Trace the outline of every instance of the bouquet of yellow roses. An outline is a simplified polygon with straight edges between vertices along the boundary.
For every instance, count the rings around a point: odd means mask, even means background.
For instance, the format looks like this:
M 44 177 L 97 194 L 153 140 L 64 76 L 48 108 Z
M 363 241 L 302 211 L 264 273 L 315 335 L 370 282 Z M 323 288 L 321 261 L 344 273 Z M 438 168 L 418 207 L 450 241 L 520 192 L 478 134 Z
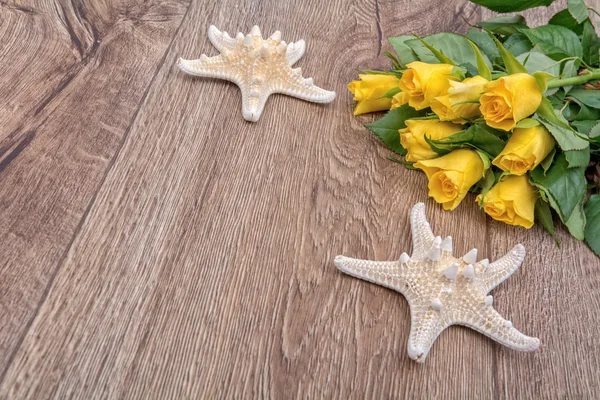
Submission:
M 600 145 L 600 42 L 584 2 L 570 0 L 568 8 L 555 15 L 547 25 L 530 29 L 522 16 L 499 17 L 484 21 L 471 28 L 466 35 L 440 33 L 421 38 L 407 35 L 388 38 L 397 55 L 388 54 L 394 64 L 390 71 L 366 71 L 347 86 L 357 102 L 354 115 L 383 110 L 389 110 L 381 119 L 366 126 L 394 152 L 405 157 L 403 161 L 392 158 L 409 168 L 423 171 L 428 177 L 429 195 L 446 210 L 454 210 L 470 191 L 478 193 L 475 200 L 488 215 L 499 221 L 529 229 L 537 221 L 554 237 L 554 213 L 575 238 L 586 241 L 596 254 L 600 255 Z

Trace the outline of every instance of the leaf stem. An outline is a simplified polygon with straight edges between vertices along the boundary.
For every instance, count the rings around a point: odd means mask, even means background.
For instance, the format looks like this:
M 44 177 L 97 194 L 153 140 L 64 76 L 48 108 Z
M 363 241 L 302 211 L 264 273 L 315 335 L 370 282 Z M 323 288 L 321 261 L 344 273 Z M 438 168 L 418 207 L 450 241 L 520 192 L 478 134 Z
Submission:
M 561 114 L 562 114 L 566 107 L 570 104 L 571 100 L 569 98 L 565 103 L 563 107 L 561 108 L 560 113 Z
M 572 60 L 579 60 L 584 67 L 592 69 L 590 68 L 593 68 L 586 63 L 579 57 L 573 56 L 575 57 L 570 57 L 559 60 L 543 69 L 542 71 L 544 71 L 548 72 L 548 70 L 556 65 L 561 64 L 564 62 Z
M 589 70 L 584 74 L 579 76 L 561 79 L 555 79 L 548 82 L 548 88 L 553 88 L 566 86 L 577 85 L 583 84 L 591 80 L 596 79 L 600 79 L 600 70 L 596 70 L 590 71 Z
M 593 12 L 597 15 L 600 16 L 600 12 L 593 7 L 589 6 L 587 7 L 588 9 L 589 10 Z

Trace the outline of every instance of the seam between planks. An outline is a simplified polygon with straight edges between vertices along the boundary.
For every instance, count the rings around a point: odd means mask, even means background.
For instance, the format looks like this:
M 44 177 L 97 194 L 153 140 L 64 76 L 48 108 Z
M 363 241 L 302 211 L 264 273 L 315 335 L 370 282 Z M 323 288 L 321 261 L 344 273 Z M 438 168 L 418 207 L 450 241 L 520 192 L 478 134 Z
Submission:
M 498 365 L 500 361 L 498 358 L 498 346 L 494 345 L 491 349 L 492 355 L 491 362 L 492 378 L 491 389 L 493 398 L 501 398 L 502 392 L 499 386 L 500 380 L 500 374 L 498 371 Z M 472 14 L 477 17 L 479 21 L 483 20 L 483 7 L 478 5 L 476 11 Z M 485 214 L 485 234 L 488 238 L 491 227 L 490 224 L 490 218 Z M 491 243 L 487 239 L 485 249 L 486 253 L 489 258 L 493 257 Z M 454 21 L 456 21 L 456 16 L 460 13 L 464 22 L 471 26 L 462 14 L 465 6 L 463 5 L 458 13 L 454 16 Z M 508 395 L 505 392 L 504 396 Z
M 379 4 L 379 0 L 375 0 L 375 19 L 377 31 L 378 41 L 378 46 L 377 56 L 378 58 L 381 54 L 382 46 L 382 35 L 381 22 Z
M 180 31 L 181 27 L 184 23 L 192 6 L 193 1 L 190 1 L 178 27 L 175 31 L 167 47 L 156 68 L 155 73 L 148 85 L 131 119 L 130 123 L 127 127 L 120 142 L 118 147 L 105 170 L 104 174 L 96 190 L 88 204 L 80 220 L 53 273 L 31 318 L 27 323 L 26 328 L 13 351 L 8 358 L 8 362 L 5 369 L 0 372 L 0 388 L 4 383 L 7 372 L 13 364 L 15 356 L 21 348 L 24 340 L 30 331 L 34 321 L 37 317 L 42 306 L 45 302 L 57 276 L 64 265 L 67 257 L 76 239 L 79 235 L 82 227 L 86 221 L 92 208 L 96 201 L 98 194 L 104 185 L 107 177 L 113 167 L 134 124 L 138 117 L 139 113 L 147 98 L 148 94 L 153 86 L 156 78 L 164 64 L 171 48 Z

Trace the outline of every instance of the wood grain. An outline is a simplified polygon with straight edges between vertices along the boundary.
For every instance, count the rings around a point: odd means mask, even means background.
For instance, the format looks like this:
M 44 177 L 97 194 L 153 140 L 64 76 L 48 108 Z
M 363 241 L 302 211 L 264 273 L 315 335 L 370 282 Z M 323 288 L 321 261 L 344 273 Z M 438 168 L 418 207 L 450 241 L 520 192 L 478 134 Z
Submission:
M 161 1 L 139 2 L 125 1 L 52 2 L 0 2 L 0 63 L 3 72 L 0 76 L 0 98 L 8 100 L 0 103 L 0 295 L 0 378 L 4 372 L 45 297 L 55 274 L 116 153 L 121 146 L 134 117 L 140 109 L 144 97 L 187 6 L 185 1 Z
M 61 225 L 60 234 L 7 251 L 9 234 L 3 236 L 0 255 L 12 261 L 3 269 L 14 275 L 1 286 L 2 318 L 14 318 L 14 328 L 0 331 L 0 340 L 14 350 L 0 387 L 0 398 L 186 398 L 241 397 L 556 398 L 593 398 L 598 391 L 600 352 L 597 337 L 600 278 L 600 261 L 585 247 L 560 230 L 561 249 L 538 228 L 527 231 L 489 221 L 469 199 L 451 214 L 426 199 L 426 177 L 387 161 L 388 152 L 361 125 L 377 117 L 351 118 L 352 100 L 344 85 L 362 68 L 388 67 L 386 36 L 412 32 L 465 31 L 468 27 L 461 17 L 477 22 L 485 12 L 466 1 L 399 1 L 263 2 L 226 0 L 218 3 L 195 1 L 188 5 L 173 5 L 172 12 L 157 13 L 146 21 L 152 33 L 158 24 L 165 29 L 136 47 L 137 31 L 124 36 L 111 65 L 94 76 L 103 83 L 89 91 L 84 83 L 72 87 L 45 120 L 56 133 L 71 127 L 79 136 L 92 129 L 95 135 L 63 141 L 71 154 L 86 142 L 105 158 L 86 170 L 79 163 L 59 168 L 59 145 L 38 144 L 46 158 L 29 149 L 42 136 L 37 133 L 2 173 L 1 193 L 13 222 L 29 216 L 48 220 L 47 228 Z M 496 307 L 527 334 L 540 336 L 544 348 L 535 354 L 523 354 L 509 351 L 473 331 L 456 327 L 441 335 L 424 365 L 413 363 L 405 353 L 410 323 L 407 303 L 399 294 L 340 274 L 331 263 L 336 254 L 384 260 L 409 250 L 408 212 L 416 201 L 427 201 L 427 213 L 436 233 L 453 235 L 457 252 L 479 247 L 481 257 L 496 258 L 521 241 L 530 252 L 520 271 L 493 292 Z M 258 123 L 247 123 L 240 116 L 241 100 L 237 87 L 226 82 L 188 77 L 175 69 L 175 58 L 216 54 L 203 33 L 211 23 L 233 34 L 257 24 L 268 34 L 279 28 L 287 41 L 306 39 L 308 51 L 298 65 L 322 87 L 338 91 L 338 100 L 325 107 L 282 96 L 272 97 Z M 94 120 L 77 111 L 86 98 L 110 99 L 110 87 L 130 93 L 124 102 L 102 112 L 117 115 L 119 145 L 101 142 L 101 116 Z M 11 305 L 22 299 L 35 305 L 14 312 Z M 58 271 L 52 280 L 43 280 L 44 268 Z M 39 192 L 28 213 L 23 206 L 33 193 Z M 35 318 L 28 327 L 19 313 Z M 127 59 L 139 68 L 127 69 Z M 33 184 L 50 179 L 53 185 Z M 536 11 L 548 19 L 550 11 Z

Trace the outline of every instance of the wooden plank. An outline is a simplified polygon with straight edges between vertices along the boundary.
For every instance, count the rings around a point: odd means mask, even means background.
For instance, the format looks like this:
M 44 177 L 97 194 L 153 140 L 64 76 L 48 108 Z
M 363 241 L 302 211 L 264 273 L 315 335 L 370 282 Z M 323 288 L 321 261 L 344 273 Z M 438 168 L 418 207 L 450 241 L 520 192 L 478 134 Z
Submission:
M 218 4 L 194 2 L 165 59 L 216 53 L 203 33 L 211 22 L 230 33 L 259 23 L 266 33 L 281 29 L 285 40 L 307 39 L 307 54 L 298 64 L 322 86 L 339 92 L 337 101 L 325 107 L 286 97 L 272 97 L 259 122 L 253 124 L 242 121 L 240 93 L 232 84 L 183 76 L 171 63 L 163 65 L 43 304 L 0 386 L 0 397 L 19 398 L 57 397 L 91 398 L 310 397 L 409 397 L 442 398 L 554 397 L 568 393 L 590 398 L 599 379 L 595 368 L 600 352 L 589 327 L 599 323 L 593 289 L 599 288 L 598 260 L 561 230 L 562 247 L 558 250 L 539 228 L 528 232 L 489 221 L 473 203 L 473 195 L 454 213 L 446 213 L 426 198 L 426 178 L 386 160 L 388 153 L 361 125 L 375 117 L 353 118 L 351 96 L 344 88 L 360 68 L 387 67 L 382 39 L 393 34 L 467 29 L 460 15 L 479 20 L 480 9 L 463 1 L 359 2 L 336 0 L 324 6 L 316 2 L 237 2 L 230 0 Z M 399 294 L 341 274 L 331 264 L 336 253 L 375 259 L 392 259 L 411 247 L 407 214 L 416 201 L 427 201 L 428 215 L 436 232 L 453 235 L 457 253 L 477 246 L 482 257 L 496 258 L 519 240 L 530 250 L 526 262 L 517 274 L 493 292 L 497 308 L 526 333 L 541 337 L 544 347 L 538 354 L 523 354 L 509 351 L 471 330 L 455 327 L 440 336 L 424 366 L 409 360 L 405 350 L 409 331 L 408 306 Z
M 423 177 L 399 168 L 381 156 L 386 153 L 350 114 L 351 101 L 344 84 L 377 56 L 372 45 L 376 29 L 374 4 L 349 5 L 339 1 L 324 9 L 313 3 L 292 6 L 281 4 L 263 9 L 240 9 L 224 23 L 224 16 L 204 14 L 207 8 L 197 4 L 168 58 L 211 51 L 207 40 L 197 41 L 198 29 L 214 22 L 229 30 L 260 22 L 266 32 L 281 28 L 288 39 L 308 39 L 308 54 L 300 64 L 318 82 L 333 82 L 341 97 L 333 106 L 323 107 L 286 98 L 273 98 L 258 124 L 247 124 L 239 116 L 240 100 L 238 90 L 227 83 L 191 79 L 165 67 L 100 194 L 30 334 L 33 339 L 38 329 L 48 328 L 44 342 L 25 342 L 6 378 L 4 389 L 12 395 L 86 395 L 100 387 L 109 396 L 150 393 L 179 395 L 205 393 L 271 393 L 278 395 L 307 391 L 352 391 L 351 383 L 371 363 L 373 371 L 359 383 L 358 390 L 415 390 L 399 385 L 396 374 L 383 374 L 383 366 L 397 366 L 400 361 L 418 375 L 405 353 L 408 325 L 406 302 L 396 294 L 342 277 L 331 265 L 337 251 L 376 258 L 391 258 L 410 246 L 406 217 L 411 204 L 427 195 L 407 188 L 424 185 Z M 492 354 L 485 339 L 477 337 L 469 347 L 484 360 Z M 296 23 L 284 28 L 273 24 L 273 15 L 299 15 Z M 432 211 L 436 218 L 450 218 L 460 227 L 458 215 Z M 465 336 L 463 329 L 440 338 L 447 344 L 452 335 Z M 390 334 L 386 330 L 396 319 L 402 324 Z M 436 20 L 420 17 L 433 31 Z M 391 5 L 382 4 L 381 14 L 392 13 Z M 328 379 L 334 383 L 327 390 L 323 385 Z M 62 371 L 53 377 L 43 371 Z M 66 318 L 65 324 L 47 322 Z M 323 377 L 313 380 L 313 369 Z M 222 9 L 236 10 L 231 4 L 225 4 Z M 405 186 L 406 197 L 396 195 Z M 372 384 L 383 378 L 386 386 Z M 384 332 L 385 340 L 372 340 Z M 246 15 L 259 15 L 251 22 Z
M 522 358 L 508 353 L 499 360 L 495 369 L 496 395 L 502 398 L 591 398 L 596 397 L 600 387 L 600 347 L 598 343 L 595 326 L 600 322 L 597 310 L 600 306 L 598 291 L 600 284 L 600 262 L 587 247 L 575 240 L 562 228 L 558 234 L 561 247 L 557 248 L 553 240 L 538 227 L 528 231 L 508 227 L 496 222 L 490 222 L 488 231 L 491 243 L 500 244 L 501 249 L 492 251 L 494 256 L 500 256 L 503 250 L 510 246 L 509 240 L 518 240 L 528 246 L 528 257 L 516 276 L 502 284 L 494 295 L 498 310 L 514 321 L 516 326 L 528 325 L 531 333 L 538 332 L 543 346 L 534 359 L 523 362 Z M 559 0 L 541 12 L 537 9 L 526 10 L 523 14 L 530 27 L 546 24 L 550 17 L 567 6 L 567 0 Z M 482 9 L 483 18 L 490 18 L 498 14 Z M 586 3 L 596 8 L 600 7 L 600 0 L 593 0 Z M 599 17 L 591 15 L 597 27 Z
M 492 248 L 492 256 L 497 257 L 516 240 L 527 245 L 528 254 L 523 265 L 516 275 L 502 284 L 494 293 L 494 302 L 498 310 L 520 327 L 527 326 L 527 333 L 536 333 L 542 342 L 542 348 L 532 357 L 513 354 L 505 350 L 499 351 L 498 363 L 495 371 L 498 391 L 496 396 L 504 398 L 522 397 L 527 398 L 550 397 L 565 398 L 593 398 L 600 388 L 600 347 L 598 343 L 595 326 L 600 322 L 597 310 L 600 305 L 598 290 L 600 286 L 600 262 L 587 247 L 575 240 L 563 228 L 559 232 L 560 249 L 542 229 L 537 227 L 529 231 L 506 227 L 496 222 L 490 222 L 488 231 L 490 240 L 498 249 Z
M 23 2 L 4 2 L 0 2 L 0 37 L 2 41 L 0 52 L 0 63 L 3 72 L 0 76 L 0 127 L 0 155 L 24 140 L 22 125 L 31 118 L 35 117 L 61 89 L 79 70 L 85 55 L 91 51 L 95 44 L 93 25 L 87 26 L 85 13 L 80 19 L 75 16 L 77 12 L 72 5 L 57 3 L 51 1 Z
M 120 147 L 135 116 L 187 6 L 185 1 L 157 1 L 141 4 L 135 1 L 55 2 L 1 2 L 0 7 L 0 40 L 3 44 L 0 62 L 0 96 L 3 100 L 0 115 L 0 274 L 0 379 L 5 371 L 45 296 L 62 258 L 105 175 L 106 170 Z

